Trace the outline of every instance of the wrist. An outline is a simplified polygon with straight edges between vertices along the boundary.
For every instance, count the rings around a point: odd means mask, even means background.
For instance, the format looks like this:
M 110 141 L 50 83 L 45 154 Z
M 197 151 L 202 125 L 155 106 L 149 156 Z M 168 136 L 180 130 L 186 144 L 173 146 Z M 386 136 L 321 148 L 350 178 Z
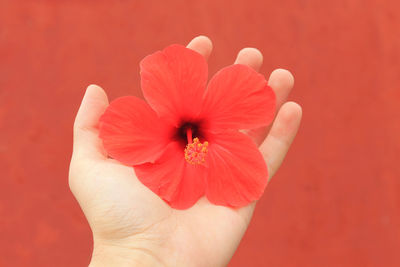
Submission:
M 138 248 L 131 246 L 125 246 L 119 243 L 101 242 L 95 241 L 94 243 L 92 256 L 91 261 L 89 267 L 96 267 L 117 266 L 121 267 L 136 266 L 164 266 L 164 264 L 158 260 L 153 250 L 148 249 Z

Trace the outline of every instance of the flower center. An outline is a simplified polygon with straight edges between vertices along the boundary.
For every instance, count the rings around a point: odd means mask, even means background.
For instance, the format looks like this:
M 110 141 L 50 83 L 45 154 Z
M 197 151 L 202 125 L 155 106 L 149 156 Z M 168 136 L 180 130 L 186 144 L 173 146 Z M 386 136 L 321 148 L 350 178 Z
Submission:
M 187 128 L 186 133 L 188 143 L 184 151 L 186 161 L 191 164 L 201 164 L 205 162 L 205 157 L 208 151 L 208 142 L 201 143 L 197 137 L 192 139 L 192 130 L 191 128 Z

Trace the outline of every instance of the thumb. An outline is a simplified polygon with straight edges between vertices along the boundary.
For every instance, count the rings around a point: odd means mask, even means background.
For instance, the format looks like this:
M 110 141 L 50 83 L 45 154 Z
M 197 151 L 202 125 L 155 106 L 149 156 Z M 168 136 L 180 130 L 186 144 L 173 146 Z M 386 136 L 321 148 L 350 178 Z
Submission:
M 109 105 L 108 99 L 106 94 L 102 88 L 96 85 L 89 85 L 84 96 L 76 117 L 74 125 L 74 133 L 73 150 L 74 155 L 83 155 L 87 157 L 98 158 L 106 158 L 106 154 L 104 150 L 100 139 L 98 136 L 98 125 L 99 119 Z

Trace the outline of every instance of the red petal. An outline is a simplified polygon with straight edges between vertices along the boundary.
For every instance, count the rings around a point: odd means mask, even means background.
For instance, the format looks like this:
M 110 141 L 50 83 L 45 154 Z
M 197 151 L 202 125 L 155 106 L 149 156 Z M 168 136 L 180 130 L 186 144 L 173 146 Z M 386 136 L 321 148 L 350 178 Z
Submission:
M 206 92 L 201 116 L 208 118 L 211 129 L 250 129 L 267 125 L 273 120 L 275 109 L 275 95 L 272 89 L 268 86 L 264 76 L 258 73 L 250 67 L 244 65 L 234 64 L 221 70 L 211 79 Z
M 201 102 L 206 86 L 208 71 L 208 67 L 206 61 L 202 55 L 192 50 L 180 45 L 172 45 L 162 50 L 148 56 L 142 60 L 140 64 L 141 72 L 141 84 L 144 96 L 147 101 L 158 114 L 175 124 L 179 123 L 178 119 L 185 116 L 191 118 L 196 116 L 199 112 L 201 108 Z
M 136 174 L 140 181 L 164 200 L 169 203 L 171 207 L 178 209 L 185 209 L 193 206 L 202 195 L 204 195 L 206 171 L 206 167 L 199 165 L 192 165 L 186 162 L 184 158 L 184 149 L 180 143 L 176 142 L 172 142 L 165 151 L 165 153 L 154 163 L 147 163 L 142 165 L 134 166 Z
M 157 115 L 146 102 L 136 97 L 131 96 L 127 96 L 116 99 L 112 102 L 100 119 L 100 136 L 103 140 L 104 147 L 110 156 L 123 163 L 129 165 L 141 164 L 147 162 L 153 162 L 158 159 L 165 149 L 169 142 L 170 131 L 172 127 L 168 127 L 163 121 L 159 119 Z
M 226 131 L 218 134 L 214 134 L 210 142 L 207 158 L 209 170 L 206 189 L 206 195 L 210 202 L 219 205 L 238 207 L 244 206 L 260 198 L 267 184 L 268 176 L 267 166 L 262 156 L 257 147 L 249 137 L 237 131 Z

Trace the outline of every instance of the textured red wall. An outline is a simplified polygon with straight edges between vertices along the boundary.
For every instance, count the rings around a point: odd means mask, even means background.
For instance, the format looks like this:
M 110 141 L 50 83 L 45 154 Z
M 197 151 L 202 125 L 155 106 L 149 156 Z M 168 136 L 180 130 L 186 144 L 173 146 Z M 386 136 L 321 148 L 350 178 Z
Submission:
M 210 61 L 210 73 L 232 62 L 239 49 L 245 46 L 256 46 L 264 53 L 265 63 L 261 71 L 266 74 L 278 67 L 290 68 L 296 78 L 295 90 L 291 97 L 305 108 L 303 124 L 283 167 L 274 178 L 259 204 L 249 229 L 230 266 L 319 267 L 400 266 L 400 173 L 399 168 L 400 130 L 400 3 L 395 0 L 348 0 L 326 1 L 317 0 L 217 1 L 25 1 L 0 0 L 0 266 L 86 266 L 89 260 L 91 249 L 91 234 L 82 212 L 68 189 L 67 178 L 71 149 L 73 120 L 86 86 L 92 82 L 103 86 L 111 98 L 129 94 L 139 94 L 138 62 L 146 55 L 173 43 L 185 44 L 196 35 L 205 34 L 213 38 L 215 49 Z

